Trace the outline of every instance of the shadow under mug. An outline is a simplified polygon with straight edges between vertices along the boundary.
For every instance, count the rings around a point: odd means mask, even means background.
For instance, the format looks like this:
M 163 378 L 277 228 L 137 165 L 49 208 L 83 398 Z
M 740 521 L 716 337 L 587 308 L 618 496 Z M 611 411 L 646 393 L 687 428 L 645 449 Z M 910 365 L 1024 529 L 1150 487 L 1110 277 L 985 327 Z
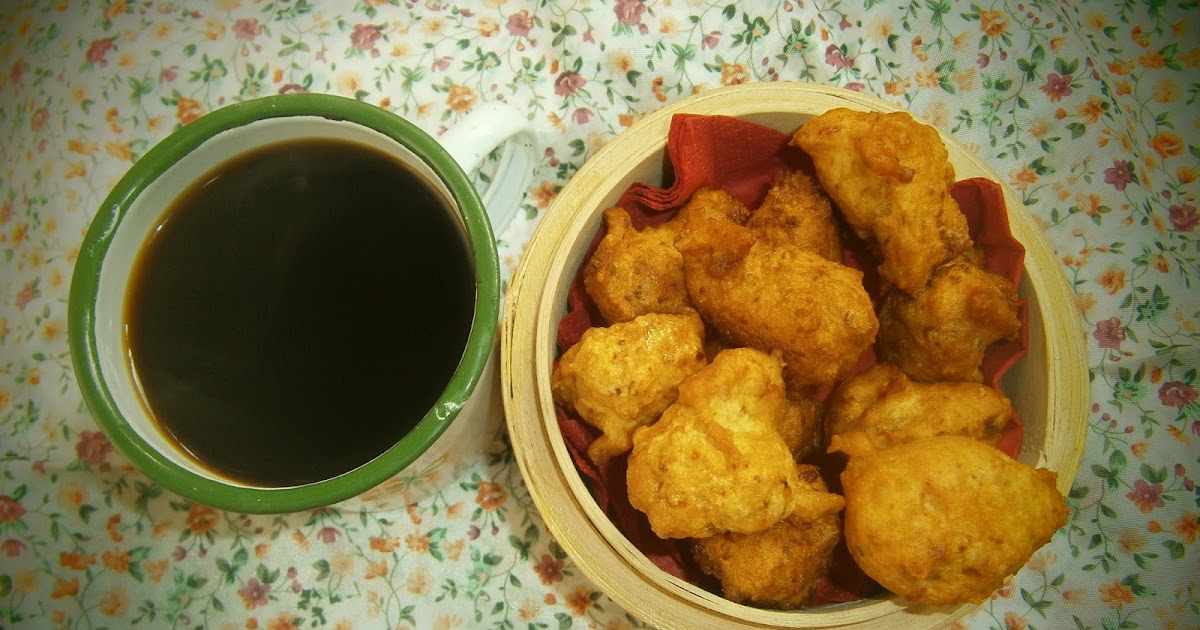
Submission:
M 331 505 L 386 487 L 406 488 L 429 477 L 445 480 L 453 474 L 436 470 L 448 460 L 479 457 L 499 426 L 501 416 L 494 363 L 501 291 L 493 225 L 498 232 L 512 216 L 530 183 L 535 162 L 533 129 L 517 109 L 501 104 L 481 104 L 438 141 L 401 117 L 369 104 L 333 95 L 298 94 L 258 98 L 217 109 L 172 133 L 138 160 L 105 199 L 85 236 L 72 278 L 68 317 L 69 342 L 76 376 L 86 404 L 112 443 L 141 472 L 173 492 L 211 507 L 249 513 L 287 513 Z M 413 170 L 454 207 L 468 246 L 476 287 L 471 326 L 463 355 L 437 400 L 411 431 L 377 457 L 338 476 L 292 487 L 257 487 L 227 478 L 199 463 L 163 433 L 151 417 L 127 359 L 124 304 L 133 271 L 144 242 L 174 201 L 208 173 L 239 156 L 272 144 L 302 139 L 324 139 L 348 141 L 381 149 Z M 476 170 L 498 148 L 500 158 L 483 200 L 466 173 Z

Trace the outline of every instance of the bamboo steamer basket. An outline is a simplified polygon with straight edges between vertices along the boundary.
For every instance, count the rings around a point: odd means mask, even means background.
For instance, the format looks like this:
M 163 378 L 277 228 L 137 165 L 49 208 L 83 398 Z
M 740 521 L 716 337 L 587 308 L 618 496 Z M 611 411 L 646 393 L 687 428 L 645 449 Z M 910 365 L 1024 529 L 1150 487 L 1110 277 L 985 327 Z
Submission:
M 578 566 L 606 595 L 647 623 L 660 628 L 701 629 L 756 628 L 843 628 L 910 630 L 941 627 L 975 609 L 969 605 L 935 607 L 909 604 L 887 593 L 855 602 L 793 611 L 765 610 L 733 603 L 659 570 L 617 530 L 593 499 L 574 466 L 558 426 L 551 396 L 550 375 L 556 353 L 556 326 L 566 310 L 566 293 L 602 220 L 602 215 L 634 181 L 661 185 L 665 146 L 673 113 L 732 115 L 791 134 L 810 117 L 836 107 L 885 112 L 901 110 L 897 106 L 854 92 L 833 87 L 795 83 L 762 83 L 724 88 L 695 95 L 647 116 L 604 146 L 567 183 L 535 231 L 508 290 L 501 337 L 501 377 L 507 424 L 514 453 L 534 502 L 552 535 Z M 1005 374 L 1001 384 L 1024 422 L 1025 432 L 1019 460 L 1056 471 L 1058 489 L 1068 493 L 1082 456 L 1088 400 L 1085 338 L 1060 264 L 1033 217 L 997 174 L 964 146 L 942 133 L 958 178 L 985 177 L 1002 184 L 1012 232 L 1027 250 L 1019 294 L 1028 303 L 1029 352 Z

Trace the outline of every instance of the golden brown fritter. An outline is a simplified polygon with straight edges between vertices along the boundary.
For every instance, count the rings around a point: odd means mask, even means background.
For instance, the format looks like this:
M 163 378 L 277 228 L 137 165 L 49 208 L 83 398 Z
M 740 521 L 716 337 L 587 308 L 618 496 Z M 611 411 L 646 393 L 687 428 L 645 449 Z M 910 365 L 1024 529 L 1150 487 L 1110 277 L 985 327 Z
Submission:
M 792 141 L 812 157 L 819 181 L 857 234 L 875 245 L 881 257 L 880 276 L 910 294 L 924 286 L 934 269 L 972 246 L 965 217 L 948 191 L 955 177 L 944 143 L 935 128 L 918 123 L 907 113 L 860 112 L 838 107 L 809 120 L 795 134 Z
M 584 286 L 607 323 L 625 322 L 648 313 L 684 313 L 691 310 L 683 275 L 682 258 L 672 244 L 678 233 L 678 224 L 669 223 L 664 225 L 647 227 L 638 232 L 632 225 L 628 214 L 622 207 L 605 210 L 607 232 L 584 269 Z
M 813 252 L 830 261 L 844 263 L 843 246 L 838 226 L 828 199 L 811 177 L 800 171 L 788 171 L 783 173 L 769 190 L 763 202 L 746 223 L 759 237 L 773 243 L 790 243 L 806 251 Z
M 861 353 L 873 343 L 879 325 L 869 296 L 863 286 L 861 272 L 833 262 L 791 244 L 770 242 L 756 237 L 753 231 L 732 221 L 693 215 L 687 221 L 675 245 L 683 256 L 686 281 L 691 300 L 706 322 L 738 343 L 765 351 L 778 350 L 783 353 L 789 386 L 826 385 L 845 375 L 856 363 Z
M 874 446 L 880 449 L 939 435 L 957 435 L 967 437 L 995 446 L 1014 411 L 1008 398 L 995 389 L 973 382 L 922 383 L 910 381 L 904 373 L 892 364 L 880 363 L 842 382 L 827 400 L 825 418 L 830 436 L 854 431 L 863 431 L 869 436 Z
M 815 398 L 790 390 L 787 394 L 787 402 L 778 427 L 781 436 L 798 462 L 822 447 L 824 440 L 824 434 L 820 404 Z
M 554 401 L 574 411 L 587 423 L 603 432 L 588 448 L 589 459 L 601 466 L 613 457 L 626 452 L 632 447 L 632 434 L 635 429 L 653 423 L 676 398 L 679 384 L 685 377 L 701 369 L 707 363 L 703 351 L 704 324 L 694 311 L 687 314 L 649 314 L 605 328 L 591 328 L 560 358 L 551 379 Z
M 789 517 L 761 532 L 749 534 L 725 533 L 692 541 L 691 552 L 702 571 L 717 578 L 721 583 L 724 597 L 734 602 L 783 609 L 790 609 L 810 604 L 818 583 L 829 574 L 834 549 L 841 538 L 841 519 L 838 513 L 830 513 L 812 522 L 805 522 Z M 826 493 L 827 489 L 816 466 L 800 465 L 799 470 L 800 481 L 815 491 Z
M 658 422 L 635 431 L 626 477 L 630 505 L 646 514 L 652 529 L 659 538 L 701 538 L 724 532 L 752 533 L 764 530 L 791 514 L 807 523 L 842 508 L 842 497 L 810 489 L 801 483 L 791 454 L 776 428 L 786 403 L 780 359 L 754 349 L 742 348 L 721 352 L 711 364 L 681 382 L 677 401 L 665 410 Z
M 997 341 L 1017 338 L 1020 328 L 1017 306 L 1018 297 L 1009 280 L 960 258 L 937 269 L 926 286 L 911 295 L 893 291 L 885 295 L 880 314 L 879 349 L 881 359 L 894 363 L 913 379 L 923 381 L 983 381 L 980 367 L 987 347 Z
M 693 193 L 686 204 L 681 207 L 669 223 L 677 224 L 682 229 L 693 218 L 704 218 L 716 220 L 725 220 L 744 225 L 751 214 L 749 209 L 734 197 L 722 190 L 700 188 Z
M 846 503 L 843 532 L 850 552 L 859 568 L 887 589 L 916 603 L 935 604 L 979 603 L 997 589 L 1067 522 L 1066 501 L 1056 488 L 1054 472 L 1028 466 L 981 442 L 960 436 L 933 437 L 876 451 L 864 433 L 853 432 L 834 437 L 830 450 L 846 452 L 851 456 L 841 477 Z

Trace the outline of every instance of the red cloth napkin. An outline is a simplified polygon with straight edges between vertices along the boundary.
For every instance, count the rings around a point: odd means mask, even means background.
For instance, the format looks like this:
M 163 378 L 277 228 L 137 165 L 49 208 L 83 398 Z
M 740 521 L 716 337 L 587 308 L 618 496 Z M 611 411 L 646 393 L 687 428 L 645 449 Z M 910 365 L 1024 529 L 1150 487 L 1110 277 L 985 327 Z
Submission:
M 629 212 L 633 224 L 637 229 L 667 221 L 701 187 L 725 190 L 750 208 L 757 208 L 780 172 L 793 168 L 812 172 L 810 159 L 803 151 L 790 145 L 790 135 L 733 117 L 678 114 L 673 117 L 668 138 L 664 180 L 673 182 L 666 189 L 635 182 L 616 203 Z M 596 467 L 586 455 L 587 447 L 600 433 L 576 417 L 558 408 L 558 422 L 577 467 L 601 509 L 605 511 L 626 537 L 662 570 L 718 593 L 719 585 L 695 566 L 681 541 L 663 540 L 654 535 L 644 514 L 629 505 L 625 483 L 626 457 L 615 458 L 603 467 Z M 1023 271 L 1024 247 L 1011 236 L 1002 190 L 996 182 L 976 177 L 954 183 L 951 193 L 967 218 L 973 240 L 985 249 L 985 267 L 1018 285 Z M 881 589 L 854 564 L 843 544 L 836 550 L 832 575 L 818 586 L 813 605 L 857 600 Z M 588 328 L 605 324 L 582 284 L 582 265 L 568 294 L 568 313 L 559 323 L 558 342 L 561 352 L 574 345 Z M 1026 308 L 1020 304 L 1022 330 L 1016 341 L 995 344 L 988 349 L 981 368 L 989 385 L 997 388 L 1000 376 L 1024 354 L 1028 345 Z M 851 236 L 847 241 L 846 263 L 864 271 L 864 284 L 870 293 L 879 286 L 867 245 Z M 1015 457 L 1021 443 L 1022 427 L 1015 415 L 1001 440 L 1000 449 Z M 822 473 L 833 488 L 839 488 L 840 455 L 821 456 Z M 876 361 L 870 348 L 859 361 L 858 370 L 867 368 Z M 590 246 L 593 251 L 604 235 L 603 225 Z

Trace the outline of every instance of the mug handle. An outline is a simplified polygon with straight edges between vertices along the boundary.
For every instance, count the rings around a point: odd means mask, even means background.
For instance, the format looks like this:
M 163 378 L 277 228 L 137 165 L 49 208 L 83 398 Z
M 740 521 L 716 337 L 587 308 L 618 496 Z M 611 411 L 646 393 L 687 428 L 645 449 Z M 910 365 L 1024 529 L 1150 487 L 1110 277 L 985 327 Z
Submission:
M 498 101 L 478 104 L 469 114 L 440 136 L 439 142 L 469 176 L 478 170 L 487 156 L 499 147 L 503 146 L 499 164 L 490 184 L 481 199 L 487 211 L 494 233 L 498 234 L 504 230 L 515 214 L 520 202 L 531 184 L 535 162 L 536 135 L 533 127 L 521 111 L 510 105 Z

